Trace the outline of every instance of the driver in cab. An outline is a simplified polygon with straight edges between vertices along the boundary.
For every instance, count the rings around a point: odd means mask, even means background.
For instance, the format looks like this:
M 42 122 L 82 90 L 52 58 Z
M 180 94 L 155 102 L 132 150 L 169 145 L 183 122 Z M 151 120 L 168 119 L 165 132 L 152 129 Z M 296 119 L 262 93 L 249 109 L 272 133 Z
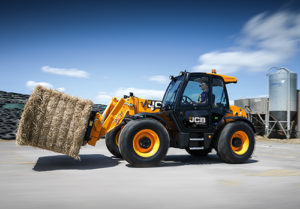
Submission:
M 208 87 L 207 83 L 203 82 L 201 84 L 201 88 L 203 91 L 200 95 L 198 99 L 198 102 L 201 104 L 207 104 L 208 100 Z

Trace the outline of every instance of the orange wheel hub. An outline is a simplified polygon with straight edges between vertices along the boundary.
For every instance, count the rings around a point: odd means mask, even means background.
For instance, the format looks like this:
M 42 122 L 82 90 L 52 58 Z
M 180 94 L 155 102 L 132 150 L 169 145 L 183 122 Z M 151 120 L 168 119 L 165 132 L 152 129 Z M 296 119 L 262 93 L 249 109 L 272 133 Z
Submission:
M 117 146 L 119 146 L 119 138 L 121 130 L 121 128 L 117 133 L 115 137 L 115 141 Z
M 246 153 L 249 147 L 249 139 L 247 134 L 243 131 L 236 131 L 232 136 L 230 142 L 231 148 L 234 153 L 238 155 L 242 155 Z
M 147 158 L 148 157 L 150 157 L 156 154 L 158 150 L 160 145 L 160 141 L 158 135 L 153 130 L 149 129 L 144 129 L 140 131 L 134 136 L 133 142 L 133 146 L 134 150 L 139 156 Z

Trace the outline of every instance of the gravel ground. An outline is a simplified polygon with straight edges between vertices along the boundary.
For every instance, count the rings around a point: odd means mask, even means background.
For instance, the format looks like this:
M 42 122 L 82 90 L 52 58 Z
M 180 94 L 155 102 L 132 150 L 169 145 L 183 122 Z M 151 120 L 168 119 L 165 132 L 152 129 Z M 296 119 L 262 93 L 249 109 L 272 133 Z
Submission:
M 107 150 L 103 141 L 99 141 L 96 147 L 86 146 L 81 149 L 81 161 L 76 161 L 66 156 L 30 147 L 22 147 L 15 145 L 15 141 L 8 141 L 0 140 L 0 197 L 1 207 L 6 209 L 13 208 L 31 209 L 38 208 L 114 208 L 142 209 L 151 208 L 235 208 L 239 209 L 244 208 L 299 208 L 300 202 L 300 144 L 279 143 L 271 140 L 258 139 L 253 156 L 247 163 L 234 165 L 221 162 L 215 153 L 203 158 L 195 158 L 190 156 L 183 150 L 170 148 L 166 158 L 159 167 L 147 168 L 134 168 L 130 166 L 123 160 L 113 158 Z
M 295 144 L 300 144 L 300 138 L 284 139 L 268 138 L 260 136 L 256 136 L 256 141 L 267 141 L 279 143 Z

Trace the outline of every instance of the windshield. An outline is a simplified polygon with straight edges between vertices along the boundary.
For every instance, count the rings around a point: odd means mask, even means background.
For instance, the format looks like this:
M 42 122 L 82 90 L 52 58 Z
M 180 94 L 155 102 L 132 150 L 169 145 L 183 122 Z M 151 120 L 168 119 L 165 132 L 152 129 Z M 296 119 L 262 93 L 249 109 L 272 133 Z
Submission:
M 181 77 L 176 77 L 176 79 L 174 80 L 172 80 L 167 89 L 164 97 L 162 103 L 162 107 L 166 107 L 166 105 L 172 105 L 174 102 L 177 92 L 179 89 L 179 87 L 181 83 L 183 76 L 179 76 Z

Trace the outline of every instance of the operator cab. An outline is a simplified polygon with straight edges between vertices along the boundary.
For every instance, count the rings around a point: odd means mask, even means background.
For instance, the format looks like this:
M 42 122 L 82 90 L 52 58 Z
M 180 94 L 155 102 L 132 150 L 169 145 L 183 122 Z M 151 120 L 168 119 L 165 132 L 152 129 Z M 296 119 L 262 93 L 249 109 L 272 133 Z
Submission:
M 226 88 L 224 78 L 215 74 L 201 73 L 190 73 L 184 72 L 179 76 L 175 77 L 171 77 L 171 81 L 167 89 L 162 102 L 162 112 L 167 111 L 172 113 L 181 132 L 205 132 L 212 131 L 217 127 L 218 123 L 227 112 L 229 112 L 229 102 Z

